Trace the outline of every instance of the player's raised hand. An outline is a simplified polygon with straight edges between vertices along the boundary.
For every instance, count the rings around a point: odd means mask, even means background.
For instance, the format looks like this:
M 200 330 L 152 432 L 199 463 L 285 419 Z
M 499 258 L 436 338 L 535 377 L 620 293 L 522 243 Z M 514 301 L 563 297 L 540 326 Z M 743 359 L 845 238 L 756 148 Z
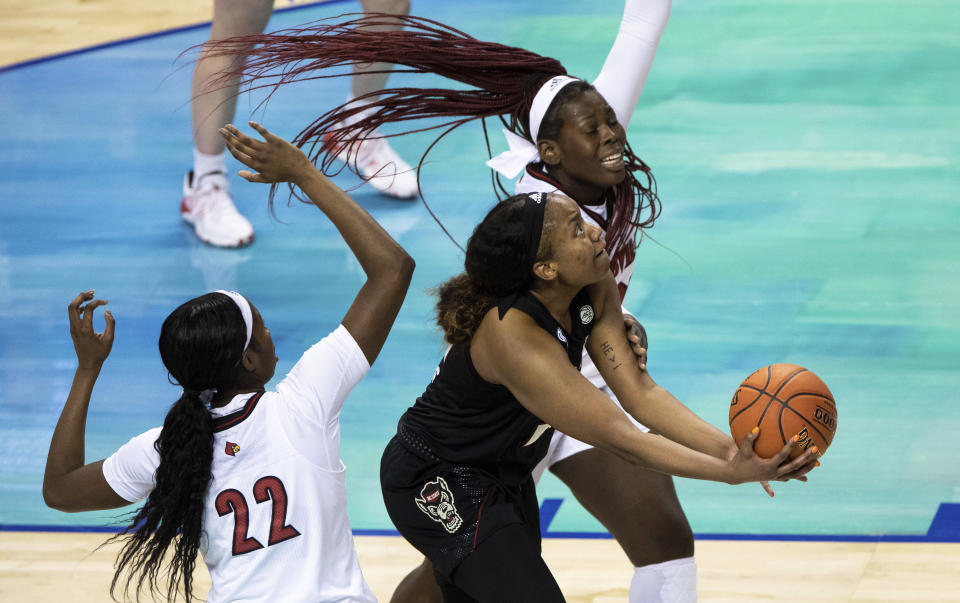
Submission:
M 81 369 L 99 369 L 111 351 L 114 339 L 115 321 L 109 309 L 104 312 L 106 324 L 104 332 L 98 334 L 93 327 L 93 316 L 95 308 L 108 304 L 106 300 L 94 299 L 94 291 L 91 290 L 78 294 L 68 306 L 70 332 Z
M 261 183 L 296 182 L 298 178 L 315 170 L 314 166 L 299 148 L 287 141 L 274 135 L 258 123 L 252 121 L 248 124 L 263 137 L 263 142 L 243 133 L 232 124 L 228 124 L 219 130 L 230 152 L 235 158 L 254 171 L 243 170 L 237 173 L 247 181 Z

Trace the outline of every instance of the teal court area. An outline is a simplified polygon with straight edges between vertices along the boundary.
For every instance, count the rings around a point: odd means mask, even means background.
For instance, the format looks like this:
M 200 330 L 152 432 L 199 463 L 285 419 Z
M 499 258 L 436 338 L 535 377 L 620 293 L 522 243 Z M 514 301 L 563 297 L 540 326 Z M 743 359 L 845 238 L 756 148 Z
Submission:
M 798 363 L 818 373 L 833 390 L 839 409 L 838 436 L 808 483 L 777 484 L 773 501 L 758 487 L 677 480 L 680 499 L 700 537 L 960 540 L 960 472 L 954 459 L 960 424 L 960 86 L 956 4 L 948 0 L 915 2 L 803 1 L 768 3 L 677 0 L 652 73 L 629 130 L 631 145 L 654 169 L 664 207 L 659 222 L 642 244 L 626 305 L 642 320 L 650 336 L 649 370 L 656 380 L 713 423 L 725 429 L 729 400 L 740 381 L 760 366 L 776 362 Z M 361 270 L 328 222 L 310 206 L 278 204 L 279 222 L 268 216 L 265 187 L 233 179 L 233 196 L 257 230 L 251 247 L 230 252 L 201 245 L 178 216 L 181 180 L 190 163 L 189 60 L 173 61 L 182 50 L 206 40 L 206 28 L 190 28 L 3 69 L 0 78 L 0 291 L 0 527 L 59 529 L 117 526 L 118 513 L 61 514 L 43 506 L 40 489 L 49 439 L 71 382 L 75 360 L 67 329 L 66 304 L 79 291 L 95 287 L 117 317 L 117 340 L 94 396 L 88 421 L 87 459 L 101 459 L 137 433 L 159 424 L 179 391 L 168 383 L 155 345 L 162 319 L 182 301 L 219 287 L 242 291 L 260 308 L 277 344 L 281 376 L 310 344 L 334 328 L 363 279 Z M 410 293 L 382 356 L 347 402 L 341 424 L 352 522 L 358 532 L 391 531 L 377 485 L 379 457 L 400 415 L 428 383 L 445 347 L 433 322 L 430 288 L 462 269 L 462 255 L 419 203 L 388 200 L 361 185 L 352 193 L 410 252 L 418 263 Z M 545 5 L 494 0 L 468 3 L 414 0 L 414 11 L 490 39 L 557 57 L 575 75 L 594 78 L 618 29 L 620 3 L 558 0 Z M 423 189 L 430 205 L 461 244 L 494 200 L 481 129 L 476 125 L 457 130 L 435 149 L 423 172 Z M 255 118 L 287 138 L 347 95 L 346 79 L 300 84 L 278 92 Z M 549 475 L 538 487 L 550 533 L 591 537 L 605 534 L 559 481 Z M 351 2 L 334 2 L 275 13 L 272 30 L 359 9 Z M 416 134 L 393 142 L 408 161 L 417 158 L 431 138 Z M 237 121 L 244 122 L 259 99 L 240 101 Z M 346 173 L 336 179 L 342 187 L 357 187 L 359 180 Z M 402 86 L 410 77 L 398 73 L 390 83 Z

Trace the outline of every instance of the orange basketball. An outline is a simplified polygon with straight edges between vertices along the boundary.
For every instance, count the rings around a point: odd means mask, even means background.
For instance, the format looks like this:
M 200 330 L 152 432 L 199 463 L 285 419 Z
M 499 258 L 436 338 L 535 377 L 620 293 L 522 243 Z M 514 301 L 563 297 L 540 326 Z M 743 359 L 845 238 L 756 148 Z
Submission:
M 731 433 L 738 446 L 743 442 L 745 436 L 756 426 L 760 426 L 760 435 L 753 445 L 757 455 L 766 458 L 773 457 L 793 436 L 800 436 L 790 456 L 794 458 L 813 445 L 818 447 L 818 457 L 824 453 L 832 441 L 837 427 L 837 411 L 835 402 L 829 389 L 817 375 L 802 367 L 791 364 L 780 363 L 770 365 L 757 370 L 743 381 L 732 398 L 729 414 Z

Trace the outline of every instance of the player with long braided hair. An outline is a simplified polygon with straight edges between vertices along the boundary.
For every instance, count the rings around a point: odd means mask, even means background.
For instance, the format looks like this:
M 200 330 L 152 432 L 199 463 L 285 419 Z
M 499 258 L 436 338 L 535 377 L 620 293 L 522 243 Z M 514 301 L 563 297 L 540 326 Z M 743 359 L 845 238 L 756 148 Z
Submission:
M 124 541 L 110 591 L 162 593 L 171 602 L 181 594 L 193 601 L 192 575 L 198 553 L 202 554 L 213 581 L 207 601 L 376 601 L 360 573 L 346 510 L 345 469 L 339 455 L 339 417 L 343 401 L 377 357 L 404 299 L 413 272 L 413 261 L 373 218 L 319 172 L 296 147 L 252 123 L 265 140 L 250 138 L 229 125 L 220 130 L 233 156 L 254 170 L 239 173 L 250 182 L 294 182 L 334 224 L 368 276 L 336 330 L 307 350 L 273 392 L 264 390 L 278 363 L 271 335 L 256 307 L 243 295 L 228 290 L 209 293 L 181 304 L 163 321 L 159 341 L 160 355 L 172 379 L 183 388 L 162 426 L 138 435 L 105 460 L 84 462 L 84 426 L 93 388 L 114 339 L 114 318 L 107 310 L 105 331 L 97 334 L 93 327 L 93 311 L 108 302 L 94 298 L 93 290 L 79 294 L 68 306 L 70 329 L 78 359 L 75 378 L 51 441 L 43 487 L 44 501 L 53 508 L 70 512 L 116 508 L 147 499 L 118 538 Z
M 670 12 L 670 0 L 626 0 L 619 32 L 601 71 L 592 84 L 569 76 L 560 61 L 521 49 L 480 40 L 432 20 L 409 17 L 404 31 L 372 39 L 360 26 L 367 20 L 322 21 L 303 27 L 218 45 L 216 51 L 231 54 L 231 44 L 259 43 L 243 74 L 248 87 L 269 87 L 304 78 L 340 77 L 333 69 L 388 58 L 403 72 L 437 74 L 469 86 L 465 89 L 407 87 L 384 90 L 379 97 L 359 98 L 355 106 L 341 106 L 321 115 L 295 138 L 326 171 L 334 168 L 327 150 L 355 143 L 383 124 L 430 118 L 429 125 L 409 124 L 404 132 L 440 129 L 441 135 L 427 148 L 419 165 L 442 136 L 467 123 L 497 116 L 502 121 L 511 150 L 491 159 L 497 190 L 506 192 L 500 178 L 521 176 L 515 192 L 561 191 L 576 201 L 586 221 L 603 228 L 609 257 L 622 299 L 631 279 L 638 236 L 654 223 L 661 207 L 651 169 L 633 151 L 624 135 L 645 83 Z M 545 462 L 617 539 L 636 568 L 631 586 L 631 601 L 688 601 L 696 599 L 696 569 L 693 536 L 669 475 L 634 468 L 613 455 L 556 432 Z M 432 591 L 430 564 L 426 564 L 401 583 L 395 601 L 416 600 Z M 645 361 L 646 335 L 626 310 L 625 317 L 641 366 Z M 614 399 L 589 357 L 583 356 L 583 374 Z M 344 117 L 354 115 L 362 106 L 366 116 L 348 128 L 337 127 Z

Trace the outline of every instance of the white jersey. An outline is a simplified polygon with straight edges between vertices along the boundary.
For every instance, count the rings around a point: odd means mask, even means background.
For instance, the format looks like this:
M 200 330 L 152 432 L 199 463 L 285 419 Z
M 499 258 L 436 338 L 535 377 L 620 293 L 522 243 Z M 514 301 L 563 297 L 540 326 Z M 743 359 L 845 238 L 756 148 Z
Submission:
M 329 601 L 372 602 L 376 600 L 363 578 L 355 551 L 346 507 L 345 467 L 340 457 L 339 417 L 344 399 L 370 368 L 365 356 L 343 325 L 309 349 L 279 384 L 275 392 L 237 396 L 228 405 L 211 410 L 215 426 L 212 477 L 205 499 L 201 551 L 213 581 L 208 601 Z M 132 439 L 104 462 L 102 471 L 110 487 L 125 500 L 136 501 L 147 497 L 152 489 L 159 456 L 153 446 L 161 430 L 156 428 Z
M 601 70 L 593 85 L 614 111 L 620 124 L 627 129 L 651 68 L 659 41 L 667 22 L 671 6 L 671 0 L 626 0 L 619 32 Z M 610 252 L 611 267 L 623 300 L 632 276 L 635 257 L 635 245 L 629 240 Z M 553 180 L 542 169 L 542 164 L 529 164 L 514 188 L 517 194 L 536 192 L 563 192 Z M 580 207 L 583 220 L 604 230 L 609 218 L 606 205 Z M 582 372 L 598 388 L 607 387 L 589 356 L 584 349 Z

